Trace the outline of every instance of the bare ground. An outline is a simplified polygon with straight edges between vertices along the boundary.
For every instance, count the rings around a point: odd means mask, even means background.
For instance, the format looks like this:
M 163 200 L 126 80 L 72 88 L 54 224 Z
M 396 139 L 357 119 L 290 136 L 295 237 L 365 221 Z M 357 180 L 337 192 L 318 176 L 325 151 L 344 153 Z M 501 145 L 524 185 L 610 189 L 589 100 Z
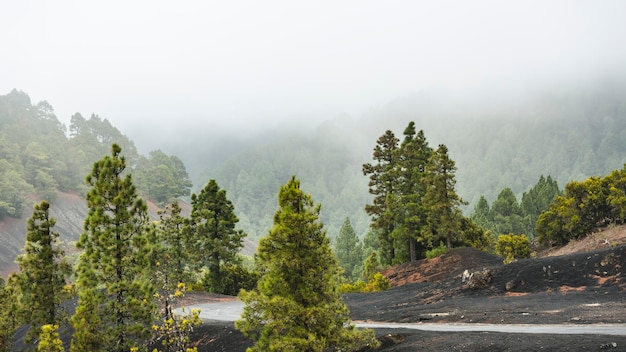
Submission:
M 604 240 L 589 238 L 559 251 L 544 252 L 538 257 L 503 265 L 498 257 L 468 248 L 454 250 L 439 258 L 423 260 L 399 266 L 385 272 L 395 286 L 391 290 L 377 293 L 349 294 L 344 296 L 354 321 L 363 321 L 451 323 L 540 324 L 589 324 L 626 323 L 626 283 L 623 272 L 626 261 L 626 245 L 622 245 L 624 228 L 610 230 L 622 233 Z M 376 329 L 377 336 L 382 343 L 380 351 L 626 351 L 626 336 L 501 333 L 487 332 L 437 332 L 395 329 Z M 195 332 L 200 351 L 245 351 L 252 343 L 227 323 L 208 323 Z M 488 272 L 492 280 L 477 288 L 470 288 L 461 278 L 466 269 L 470 272 Z

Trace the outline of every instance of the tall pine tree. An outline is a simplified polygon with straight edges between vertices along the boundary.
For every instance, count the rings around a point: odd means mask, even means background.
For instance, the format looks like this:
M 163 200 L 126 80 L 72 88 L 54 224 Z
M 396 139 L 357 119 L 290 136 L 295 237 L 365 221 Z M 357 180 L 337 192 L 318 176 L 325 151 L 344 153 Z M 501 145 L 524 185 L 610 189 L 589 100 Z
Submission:
M 27 223 L 27 232 L 24 253 L 16 258 L 20 268 L 18 279 L 21 295 L 20 303 L 23 307 L 22 312 L 24 321 L 29 323 L 29 330 L 26 336 L 26 343 L 33 343 L 40 335 L 42 326 L 48 324 L 56 325 L 61 322 L 62 317 L 58 309 L 60 303 L 66 276 L 70 274 L 70 265 L 63 260 L 64 252 L 60 247 L 58 241 L 59 233 L 52 230 L 56 222 L 49 214 L 50 203 L 44 201 L 35 205 L 33 214 Z
M 377 141 L 373 154 L 374 164 L 368 163 L 364 164 L 362 169 L 365 176 L 369 176 L 369 192 L 374 196 L 373 203 L 365 206 L 366 213 L 372 216 L 372 229 L 376 231 L 379 237 L 380 241 L 382 256 L 386 264 L 392 264 L 395 256 L 395 249 L 393 241 L 391 237 L 396 225 L 396 216 L 391 205 L 395 203 L 395 195 L 397 183 L 397 177 L 396 173 L 397 163 L 396 159 L 399 140 L 395 136 L 392 131 L 388 130 Z
M 448 248 L 452 248 L 454 240 L 459 241 L 462 239 L 453 237 L 461 235 L 462 231 L 463 217 L 461 212 L 459 206 L 466 203 L 457 195 L 455 188 L 456 182 L 455 175 L 456 167 L 454 161 L 448 157 L 448 148 L 441 143 L 432 156 L 428 168 L 428 188 L 425 195 L 425 201 L 429 209 L 428 216 L 428 221 L 433 241 L 445 241 Z
M 193 194 L 191 199 L 192 207 L 190 218 L 191 243 L 189 247 L 193 254 L 193 261 L 202 266 L 208 267 L 208 272 L 205 278 L 205 285 L 211 292 L 223 293 L 226 285 L 227 273 L 223 269 L 223 264 L 236 262 L 238 251 L 243 245 L 244 232 L 235 228 L 238 219 L 234 212 L 234 207 L 231 201 L 227 199 L 225 190 L 219 188 L 215 180 L 211 180 L 198 195 Z
M 348 217 L 346 219 L 340 229 L 337 237 L 336 238 L 335 251 L 339 264 L 344 270 L 344 276 L 353 278 L 356 276 L 355 269 L 363 263 L 363 246 L 355 232 Z
M 398 151 L 398 197 L 400 205 L 394 213 L 398 215 L 398 226 L 394 235 L 399 240 L 399 244 L 404 246 L 404 253 L 408 254 L 398 262 L 417 260 L 419 254 L 425 252 L 426 231 L 428 208 L 424 201 L 427 189 L 426 180 L 428 173 L 428 167 L 433 153 L 433 149 L 429 146 L 423 130 L 416 133 L 414 124 L 411 120 L 404 132 L 405 138 Z M 418 254 L 418 244 L 423 245 Z
M 79 259 L 77 278 L 78 304 L 72 322 L 75 332 L 71 347 L 71 351 L 128 351 L 132 347 L 142 347 L 146 345 L 151 333 L 151 327 L 156 315 L 156 306 L 153 302 L 154 288 L 149 278 L 149 263 L 150 247 L 146 240 L 146 229 L 148 222 L 146 203 L 138 196 L 130 174 L 124 174 L 126 163 L 118 144 L 113 144 L 111 156 L 107 156 L 94 164 L 91 174 L 87 176 L 87 183 L 91 188 L 87 195 L 88 214 L 77 247 L 84 251 Z
M 330 247 L 330 242 L 319 220 L 320 206 L 315 204 L 310 196 L 300 189 L 300 183 L 294 176 L 279 192 L 279 208 L 274 217 L 274 226 L 266 237 L 261 240 L 258 250 L 258 264 L 263 274 L 254 291 L 242 291 L 240 297 L 245 304 L 242 319 L 236 322 L 236 328 L 255 341 L 255 345 L 248 351 L 323 351 L 329 347 L 346 351 L 355 351 L 368 344 L 373 345 L 377 344 L 372 331 L 358 331 L 350 323 L 348 310 L 338 290 L 340 269 Z

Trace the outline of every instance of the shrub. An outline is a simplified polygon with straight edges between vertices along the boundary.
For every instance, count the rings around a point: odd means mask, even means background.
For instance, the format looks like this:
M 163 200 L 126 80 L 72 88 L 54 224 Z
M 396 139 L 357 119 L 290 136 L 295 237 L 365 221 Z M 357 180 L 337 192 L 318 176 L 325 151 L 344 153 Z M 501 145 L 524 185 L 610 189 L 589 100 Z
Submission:
M 432 249 L 433 250 L 426 251 L 426 257 L 430 259 L 434 258 L 447 253 L 448 249 L 446 245 L 441 241 L 440 242 L 439 246 Z
M 497 252 L 500 256 L 504 257 L 504 264 L 509 263 L 516 259 L 529 258 L 531 253 L 529 240 L 527 236 L 522 234 L 518 235 L 509 234 L 507 235 L 501 235 L 499 236 L 496 248 Z
M 390 284 L 389 279 L 378 272 L 369 280 L 367 284 L 361 280 L 357 280 L 356 282 L 352 283 L 345 283 L 340 285 L 339 289 L 341 293 L 347 293 L 370 292 L 377 292 L 386 290 L 390 289 Z

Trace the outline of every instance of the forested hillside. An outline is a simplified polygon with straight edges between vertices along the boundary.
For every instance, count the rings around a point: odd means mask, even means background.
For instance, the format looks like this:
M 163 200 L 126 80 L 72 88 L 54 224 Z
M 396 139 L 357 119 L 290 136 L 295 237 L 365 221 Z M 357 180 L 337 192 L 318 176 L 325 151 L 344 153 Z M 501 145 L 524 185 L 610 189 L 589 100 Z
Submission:
M 273 197 L 280 184 L 295 174 L 302 180 L 302 187 L 322 203 L 322 218 L 333 238 L 347 215 L 360 237 L 367 231 L 369 220 L 363 209 L 370 200 L 367 190 L 367 179 L 362 173 L 362 164 L 370 162 L 376 139 L 389 128 L 399 135 L 410 120 L 416 121 L 416 129 L 423 129 L 431 145 L 447 144 L 451 158 L 456 161 L 458 194 L 469 203 L 464 212 L 468 215 L 483 194 L 491 204 L 502 189 L 510 188 L 521 201 L 521 194 L 536 184 L 541 175 L 550 176 L 562 187 L 571 180 L 581 180 L 592 175 L 604 175 L 626 163 L 626 84 L 615 81 L 601 81 L 582 88 L 551 89 L 505 100 L 442 98 L 438 95 L 422 93 L 396 100 L 383 107 L 373 109 L 357 119 L 342 117 L 322 124 L 314 131 L 277 132 L 261 134 L 251 146 L 223 163 L 219 168 L 206 171 L 195 183 L 200 185 L 214 177 L 227 189 L 240 217 L 242 226 L 252 238 L 264 235 L 269 227 L 275 207 Z M 199 159 L 193 163 L 204 163 Z
M 79 114 L 73 115 L 69 127 L 61 125 L 47 101 L 33 104 L 25 93 L 14 91 L 0 98 L 0 140 L 2 148 L 2 182 L 0 186 L 0 213 L 11 216 L 19 214 L 26 195 L 33 193 L 54 195 L 54 189 L 84 193 L 84 178 L 94 160 L 106 154 L 112 142 L 120 143 L 128 160 L 139 189 L 146 198 L 162 203 L 168 198 L 189 194 L 190 181 L 185 170 L 186 165 L 193 171 L 196 192 L 213 177 L 227 190 L 240 220 L 239 226 L 254 240 L 267 233 L 276 207 L 274 197 L 280 185 L 295 174 L 301 179 L 302 187 L 322 204 L 321 219 L 332 238 L 348 216 L 358 235 L 364 235 L 371 223 L 363 208 L 372 199 L 367 190 L 367 179 L 362 172 L 362 165 L 371 161 L 376 139 L 389 129 L 399 135 L 409 121 L 415 121 L 417 129 L 423 130 L 431 145 L 445 144 L 457 167 L 457 189 L 460 197 L 469 203 L 464 209 L 468 215 L 483 194 L 490 205 L 504 188 L 509 188 L 521 201 L 521 194 L 534 186 L 541 175 L 550 176 L 562 187 L 571 180 L 582 180 L 591 175 L 604 175 L 615 169 L 620 169 L 626 160 L 626 84 L 616 80 L 592 83 L 582 88 L 550 89 L 507 100 L 483 98 L 474 99 L 442 98 L 443 94 L 417 93 L 371 110 L 357 118 L 342 116 L 323 123 L 313 130 L 288 128 L 259 131 L 243 140 L 241 135 L 224 131 L 199 128 L 186 135 L 159 140 L 165 150 L 181 151 L 182 160 L 158 150 L 145 157 L 138 154 L 133 142 L 105 119 L 92 115 L 88 120 Z
M 122 147 L 142 195 L 161 204 L 171 198 L 190 195 L 191 183 L 184 165 L 178 157 L 167 155 L 159 150 L 151 151 L 148 157 L 139 155 L 133 142 L 108 121 L 94 114 L 88 120 L 79 113 L 72 115 L 69 128 L 61 123 L 54 113 L 53 108 L 46 100 L 33 105 L 27 93 L 14 90 L 0 98 L 0 180 L 0 217 L 9 216 L 19 217 L 26 206 L 30 207 L 26 202 L 28 196 L 53 201 L 57 191 L 72 192 L 83 194 L 85 190 L 85 178 L 94 162 L 109 152 L 112 143 L 117 143 Z

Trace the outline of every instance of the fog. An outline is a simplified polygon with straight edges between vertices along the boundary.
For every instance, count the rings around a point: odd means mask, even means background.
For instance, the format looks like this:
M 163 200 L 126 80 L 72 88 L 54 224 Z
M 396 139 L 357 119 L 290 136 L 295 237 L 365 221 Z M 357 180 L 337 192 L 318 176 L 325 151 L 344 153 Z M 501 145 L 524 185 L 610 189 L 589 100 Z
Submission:
M 32 101 L 47 100 L 55 109 L 56 115 L 67 123 L 74 112 L 101 115 L 138 143 L 139 150 L 156 149 L 166 140 L 175 140 L 189 133 L 243 133 L 285 125 L 296 127 L 309 126 L 341 114 L 357 118 L 366 111 L 397 99 L 429 90 L 458 97 L 482 96 L 494 101 L 515 96 L 546 85 L 577 84 L 596 76 L 609 76 L 620 72 L 626 57 L 622 36 L 626 31 L 626 2 L 622 1 L 313 1 L 108 1 L 104 2 L 24 0 L 7 2 L 0 13 L 0 30 L 3 34 L 0 73 L 0 95 L 16 88 L 30 94 Z

